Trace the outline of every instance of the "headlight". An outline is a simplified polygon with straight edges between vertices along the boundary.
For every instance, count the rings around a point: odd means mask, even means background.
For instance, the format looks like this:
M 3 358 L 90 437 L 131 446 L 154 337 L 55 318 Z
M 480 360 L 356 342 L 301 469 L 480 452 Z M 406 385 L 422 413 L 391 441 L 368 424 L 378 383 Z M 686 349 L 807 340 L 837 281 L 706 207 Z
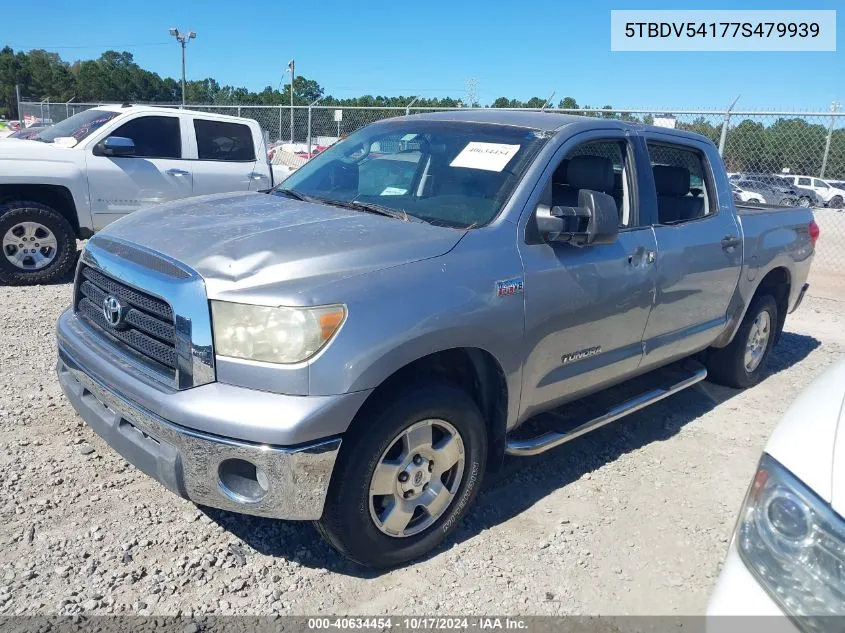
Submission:
M 346 313 L 344 306 L 336 305 L 309 308 L 271 307 L 216 301 L 211 302 L 215 352 L 220 355 L 274 363 L 296 363 L 306 360 L 318 352 L 336 333 L 345 319 Z
M 799 480 L 770 456 L 764 455 L 749 491 L 737 527 L 737 545 L 743 560 L 785 612 L 796 619 L 798 624 L 806 630 L 827 630 L 829 626 L 841 620 L 814 616 L 845 615 L 845 521 Z

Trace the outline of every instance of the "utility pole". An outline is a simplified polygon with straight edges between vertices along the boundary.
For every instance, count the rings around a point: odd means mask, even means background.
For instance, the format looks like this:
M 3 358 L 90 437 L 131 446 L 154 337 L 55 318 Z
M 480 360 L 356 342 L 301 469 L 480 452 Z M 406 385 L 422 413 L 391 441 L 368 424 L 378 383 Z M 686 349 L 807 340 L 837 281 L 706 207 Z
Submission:
M 475 78 L 470 78 L 466 79 L 465 86 L 466 96 L 468 104 L 468 107 L 473 108 L 478 99 L 478 91 L 479 81 Z
M 192 31 L 185 33 L 180 32 L 175 26 L 169 29 L 170 35 L 174 36 L 181 46 L 181 68 L 182 72 L 181 79 L 182 103 L 182 107 L 184 107 L 186 103 L 186 75 L 185 64 L 186 46 L 188 41 L 196 37 L 196 33 Z
M 295 59 L 291 59 L 287 68 L 291 73 L 290 94 L 290 143 L 293 144 L 294 140 L 294 91 L 295 69 Z
M 829 154 L 832 137 L 833 129 L 835 125 L 836 114 L 841 106 L 841 102 L 835 101 L 831 104 L 831 113 L 830 122 L 828 127 L 820 174 L 819 178 L 824 178 Z

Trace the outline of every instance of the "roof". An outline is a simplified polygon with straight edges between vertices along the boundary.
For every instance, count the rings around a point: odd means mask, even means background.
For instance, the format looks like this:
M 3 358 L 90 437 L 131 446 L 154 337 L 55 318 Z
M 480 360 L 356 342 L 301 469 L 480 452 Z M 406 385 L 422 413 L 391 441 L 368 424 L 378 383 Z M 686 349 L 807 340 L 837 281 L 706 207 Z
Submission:
M 201 116 L 207 118 L 239 120 L 240 121 L 247 117 L 240 117 L 205 111 L 198 111 L 187 109 L 182 109 L 177 106 L 166 106 L 136 105 L 105 104 L 98 105 L 93 109 L 123 113 L 134 112 L 160 113 L 174 110 L 186 114 Z
M 706 137 L 694 132 L 659 126 L 648 125 L 616 119 L 608 119 L 567 114 L 551 111 L 527 110 L 514 110 L 494 108 L 471 109 L 462 109 L 418 114 L 407 117 L 427 120 L 458 121 L 509 125 L 547 131 L 556 131 L 566 126 L 576 124 L 588 124 L 594 128 L 600 123 L 603 128 L 629 130 L 652 131 L 687 138 L 693 138 L 710 142 Z
M 535 110 L 510 110 L 495 108 L 471 109 L 463 109 L 439 111 L 412 115 L 407 118 L 431 120 L 488 123 L 514 126 L 551 131 L 556 130 L 569 123 L 577 122 L 585 119 L 585 117 Z

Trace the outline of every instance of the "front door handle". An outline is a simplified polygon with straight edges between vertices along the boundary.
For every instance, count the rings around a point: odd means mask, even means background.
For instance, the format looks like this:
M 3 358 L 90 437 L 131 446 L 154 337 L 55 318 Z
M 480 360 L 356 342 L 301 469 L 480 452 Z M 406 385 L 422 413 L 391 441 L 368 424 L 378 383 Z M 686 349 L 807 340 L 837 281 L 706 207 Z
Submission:
M 724 250 L 728 250 L 741 244 L 741 240 L 739 237 L 732 235 L 726 235 L 721 241 L 721 245 Z
M 247 174 L 248 179 L 257 180 L 268 177 L 266 175 L 256 172 L 251 172 Z
M 165 171 L 168 175 L 177 176 L 185 176 L 190 175 L 190 172 L 182 169 L 175 168 L 171 168 Z

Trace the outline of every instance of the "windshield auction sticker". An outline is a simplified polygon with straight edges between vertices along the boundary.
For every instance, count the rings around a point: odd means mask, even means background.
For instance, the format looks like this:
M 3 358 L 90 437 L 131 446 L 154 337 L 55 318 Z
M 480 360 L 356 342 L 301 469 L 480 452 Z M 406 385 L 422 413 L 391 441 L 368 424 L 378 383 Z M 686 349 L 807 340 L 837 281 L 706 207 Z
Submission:
M 836 51 L 836 10 L 611 10 L 611 51 Z
M 501 172 L 514 155 L 519 151 L 520 145 L 479 142 L 469 142 L 449 165 L 453 167 L 460 167 L 484 170 L 497 172 Z

